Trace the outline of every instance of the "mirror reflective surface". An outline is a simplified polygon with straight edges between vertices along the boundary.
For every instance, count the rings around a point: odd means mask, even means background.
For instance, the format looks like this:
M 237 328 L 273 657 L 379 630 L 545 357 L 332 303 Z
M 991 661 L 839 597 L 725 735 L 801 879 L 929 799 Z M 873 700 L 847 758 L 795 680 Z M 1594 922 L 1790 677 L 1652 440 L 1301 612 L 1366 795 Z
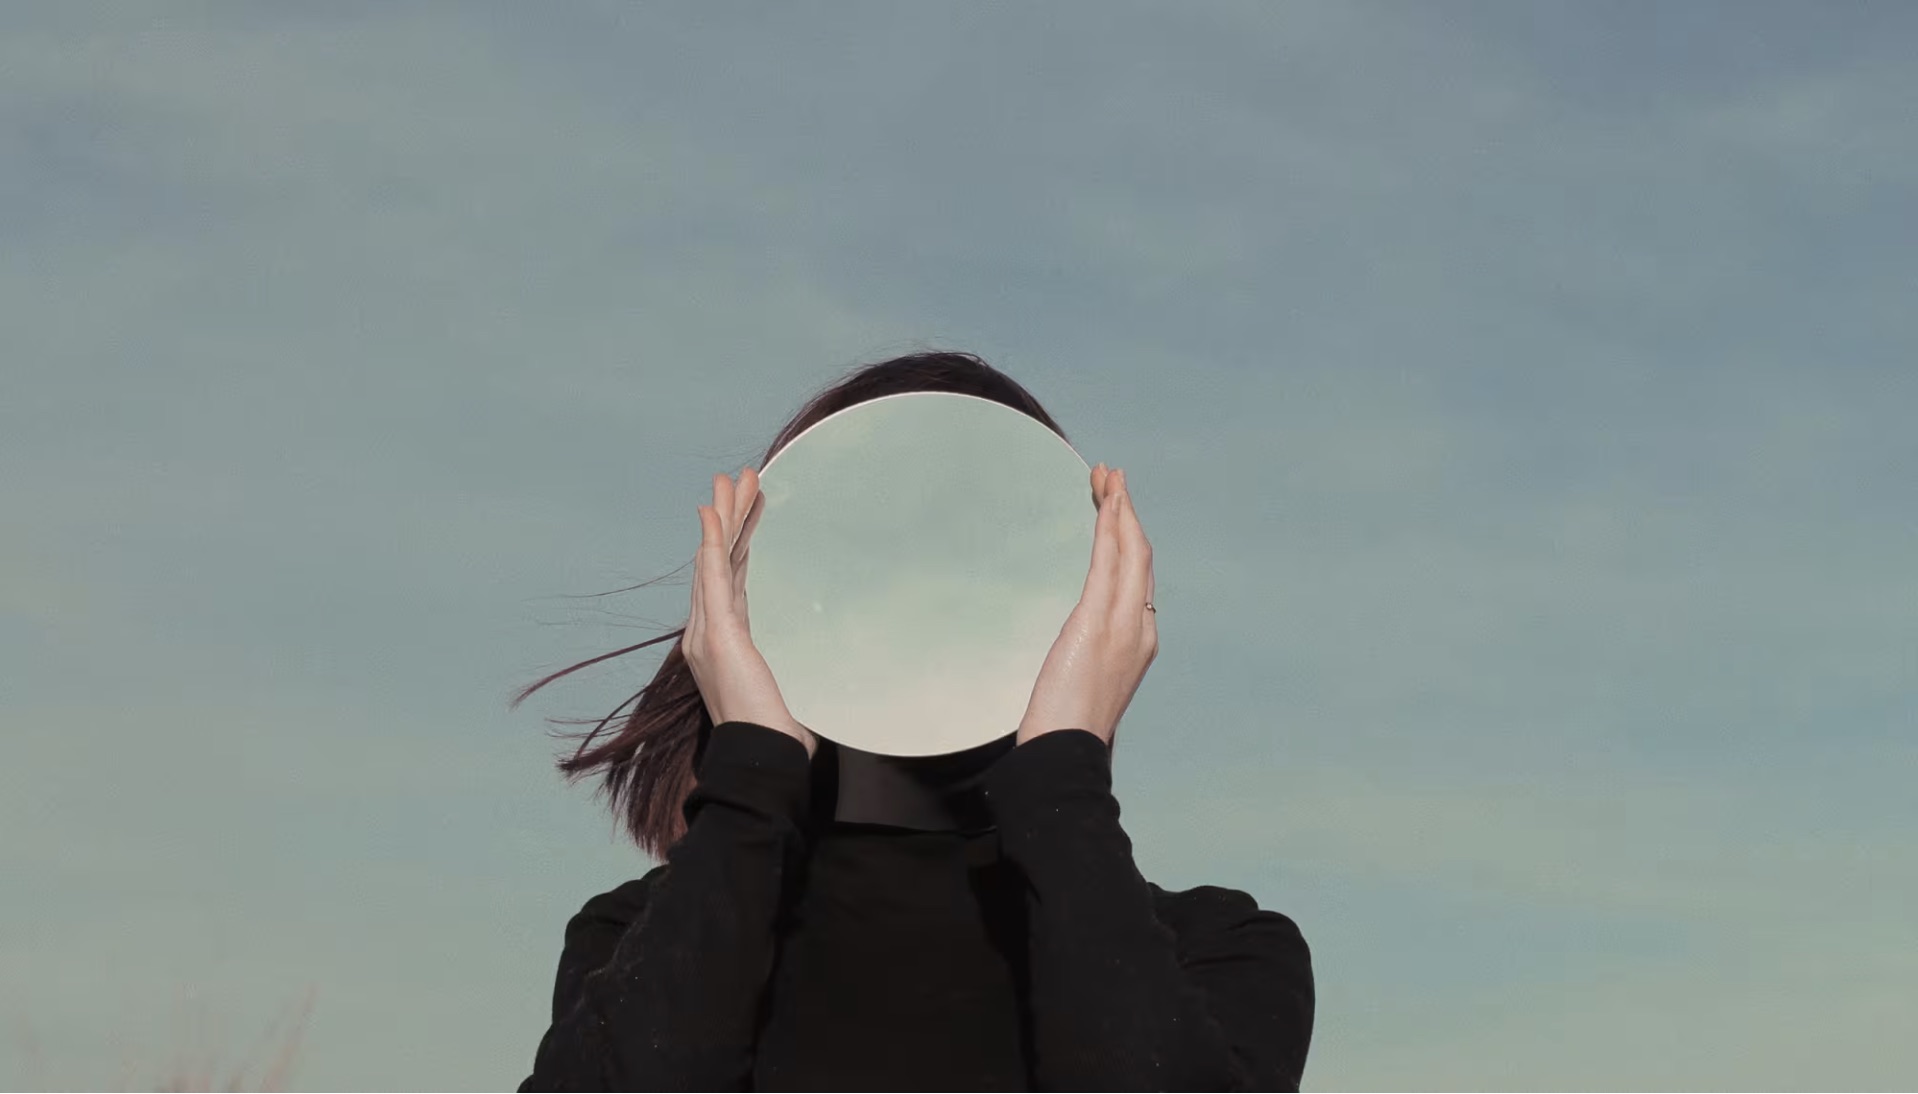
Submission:
M 764 509 L 752 538 L 746 581 L 751 631 L 794 717 L 824 739 L 883 756 L 931 756 L 975 748 L 1016 731 L 1040 668 L 1085 585 L 1096 519 L 1088 465 L 1065 440 L 1034 418 L 992 400 L 945 392 L 915 392 L 869 400 L 825 418 L 792 440 L 760 472 Z

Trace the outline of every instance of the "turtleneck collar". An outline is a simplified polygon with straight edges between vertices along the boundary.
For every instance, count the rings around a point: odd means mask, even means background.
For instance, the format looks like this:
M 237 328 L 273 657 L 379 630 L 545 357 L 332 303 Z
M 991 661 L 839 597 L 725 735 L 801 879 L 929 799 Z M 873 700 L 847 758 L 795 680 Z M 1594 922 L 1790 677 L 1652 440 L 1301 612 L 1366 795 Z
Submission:
M 963 752 L 931 757 L 898 757 L 866 752 L 823 740 L 814 762 L 815 784 L 813 799 L 821 821 L 886 826 L 920 831 L 973 832 L 990 830 L 993 826 L 980 785 L 991 766 L 1016 745 L 1016 735 L 1011 734 Z

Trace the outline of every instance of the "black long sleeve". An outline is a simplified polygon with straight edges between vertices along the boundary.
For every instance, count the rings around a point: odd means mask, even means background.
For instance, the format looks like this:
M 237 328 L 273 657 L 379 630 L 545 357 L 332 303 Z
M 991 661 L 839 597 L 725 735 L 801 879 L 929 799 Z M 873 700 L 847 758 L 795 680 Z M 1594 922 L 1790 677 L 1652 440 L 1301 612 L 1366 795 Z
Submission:
M 1026 877 L 1035 1086 L 1047 1090 L 1297 1090 L 1310 1037 L 1315 1002 L 1309 951 L 1294 922 L 1279 913 L 1263 911 L 1244 893 L 1207 886 L 1188 891 L 1175 902 L 1164 902 L 1136 868 L 1110 787 L 1109 749 L 1096 735 L 1077 729 L 1044 734 L 1014 749 L 987 774 L 986 793 L 999 827 L 1002 852 Z M 1164 903 L 1172 923 L 1162 922 L 1154 906 Z
M 756 1017 L 775 955 L 775 928 L 784 884 L 803 859 L 801 824 L 809 805 L 809 757 L 803 744 L 784 733 L 749 723 L 725 723 L 714 727 L 686 808 L 687 831 L 669 852 L 667 863 L 640 879 L 589 902 L 569 924 L 555 990 L 552 1024 L 538 1048 L 532 1073 L 518 1089 L 523 1090 L 744 1090 L 750 1083 Z
M 714 730 L 687 813 L 689 830 L 659 869 L 591 899 L 568 924 L 548 1028 L 523 1089 L 1024 1089 L 1297 1090 L 1309 1044 L 1315 1003 L 1309 951 L 1294 922 L 1239 891 L 1209 886 L 1169 894 L 1140 877 L 1112 795 L 1107 747 L 1084 730 L 1052 732 L 1009 751 L 987 774 L 983 788 L 998 830 L 971 835 L 834 825 L 808 846 L 809 762 L 799 743 L 766 727 L 731 722 Z

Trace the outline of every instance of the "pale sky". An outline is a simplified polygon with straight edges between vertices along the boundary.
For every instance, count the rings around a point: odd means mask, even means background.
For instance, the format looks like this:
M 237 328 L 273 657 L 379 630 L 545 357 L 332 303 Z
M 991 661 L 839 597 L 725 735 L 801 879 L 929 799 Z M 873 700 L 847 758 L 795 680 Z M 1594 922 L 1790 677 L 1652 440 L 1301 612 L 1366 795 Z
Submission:
M 505 707 L 513 690 L 559 667 L 676 627 L 687 609 L 685 574 L 622 596 L 569 600 L 667 574 L 690 560 L 712 475 L 752 461 L 805 396 L 857 364 L 925 347 L 975 351 L 1032 389 L 1088 459 L 1124 467 L 1155 554 L 1161 651 L 1125 719 L 1114 779 L 1142 872 L 1165 887 L 1238 887 L 1297 920 L 1314 951 L 1319 1004 L 1307 1089 L 1909 1089 L 1918 1061 L 1918 427 L 1918 8 L 1900 3 L 836 3 L 11 4 L 0 10 L 0 833 L 0 1084 L 150 1089 L 199 1012 L 238 1056 L 273 1015 L 313 993 L 294 1089 L 511 1089 L 531 1068 L 567 918 L 588 898 L 648 869 L 586 787 L 560 781 L 545 718 L 599 718 L 649 678 L 663 644 Z

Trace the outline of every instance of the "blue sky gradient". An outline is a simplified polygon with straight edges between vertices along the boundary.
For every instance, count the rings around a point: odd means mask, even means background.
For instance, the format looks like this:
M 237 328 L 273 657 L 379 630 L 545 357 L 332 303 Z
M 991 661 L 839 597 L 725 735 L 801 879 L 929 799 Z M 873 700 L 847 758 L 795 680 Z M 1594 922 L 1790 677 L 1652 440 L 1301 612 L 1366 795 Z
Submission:
M 1908 1089 L 1918 1025 L 1918 431 L 1918 7 L 1891 3 L 1098 3 L 13 5 L 0 14 L 0 693 L 8 760 L 0 768 L 0 1084 L 138 1087 L 155 1083 L 193 1007 L 224 1017 L 234 1045 L 310 987 L 315 998 L 296 1088 L 511 1088 L 543 1032 L 564 920 L 588 897 L 648 868 L 586 791 L 560 783 L 542 718 L 599 717 L 649 677 L 657 647 L 505 708 L 512 690 L 551 670 L 679 624 L 685 577 L 614 598 L 568 599 L 663 575 L 690 560 L 711 475 L 751 461 L 807 394 L 855 364 L 926 347 L 976 351 L 1030 387 L 1090 461 L 1125 467 L 1155 554 L 1162 650 L 1126 718 L 1114 777 L 1143 873 L 1163 885 L 1241 887 L 1300 922 L 1317 960 L 1320 1019 L 1304 1081 L 1309 1089 Z

